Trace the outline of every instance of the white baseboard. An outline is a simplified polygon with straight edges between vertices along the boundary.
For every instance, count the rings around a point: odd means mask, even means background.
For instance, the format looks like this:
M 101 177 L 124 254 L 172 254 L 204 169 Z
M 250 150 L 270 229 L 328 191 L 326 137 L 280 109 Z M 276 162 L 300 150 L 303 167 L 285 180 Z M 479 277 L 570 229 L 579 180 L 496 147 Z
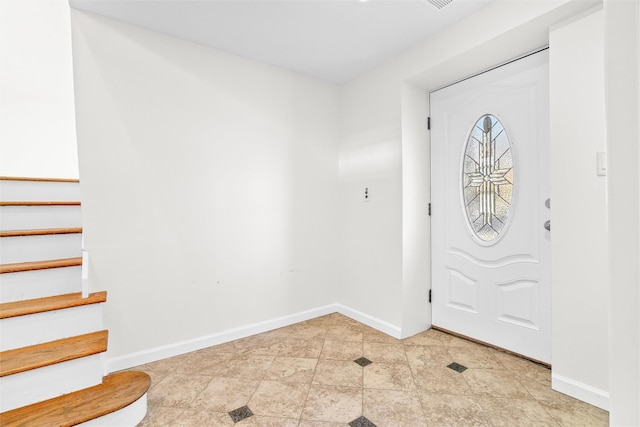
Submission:
M 307 320 L 337 312 L 337 304 L 331 304 L 325 306 L 257 323 L 230 329 L 213 334 L 146 350 L 112 358 L 107 357 L 105 365 L 105 374 L 131 368 L 137 366 L 213 346 L 283 327 Z
M 230 329 L 214 334 L 155 348 L 112 358 L 107 357 L 105 364 L 105 374 L 131 368 L 160 360 L 228 342 L 283 327 L 314 318 L 337 312 L 396 338 L 401 338 L 401 328 L 340 304 L 336 303 L 278 318 L 245 326 Z
M 366 325 L 385 333 L 398 339 L 401 339 L 401 328 L 384 321 L 380 320 L 369 315 L 345 306 L 341 304 L 336 304 L 337 312 L 360 322 Z
M 604 410 L 609 410 L 609 392 L 588 385 L 564 376 L 552 373 L 552 389 L 572 397 L 590 404 Z

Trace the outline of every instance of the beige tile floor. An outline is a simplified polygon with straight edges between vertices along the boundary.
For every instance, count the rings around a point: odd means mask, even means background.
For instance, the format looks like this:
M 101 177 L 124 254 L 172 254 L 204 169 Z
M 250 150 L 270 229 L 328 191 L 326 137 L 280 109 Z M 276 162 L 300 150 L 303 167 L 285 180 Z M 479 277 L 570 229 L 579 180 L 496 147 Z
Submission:
M 582 426 L 607 426 L 609 413 L 551 390 L 550 370 L 530 362 L 435 330 L 430 330 L 403 340 L 398 340 L 337 313 L 243 339 L 145 365 L 137 368 L 150 374 L 153 383 L 148 395 L 148 413 L 140 426 L 207 426 L 332 427 L 345 426 L 364 415 L 369 422 L 352 423 L 353 426 Z M 234 424 L 229 412 L 247 405 L 254 415 Z M 469 368 L 459 373 L 447 367 L 452 361 Z M 374 363 L 361 367 L 353 361 L 363 356 Z

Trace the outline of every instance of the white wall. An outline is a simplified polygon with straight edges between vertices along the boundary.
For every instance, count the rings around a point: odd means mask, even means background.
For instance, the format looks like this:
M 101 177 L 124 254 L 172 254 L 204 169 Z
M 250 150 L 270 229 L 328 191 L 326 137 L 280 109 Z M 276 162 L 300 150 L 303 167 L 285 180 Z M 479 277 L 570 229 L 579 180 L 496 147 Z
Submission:
M 399 95 L 387 81 L 380 81 L 381 87 L 374 81 L 369 92 L 362 92 L 350 84 L 343 88 L 342 123 L 340 150 L 340 227 L 341 241 L 340 252 L 339 301 L 343 304 L 368 314 L 379 320 L 395 325 L 399 333 L 401 324 L 402 250 L 402 213 L 400 208 L 402 201 L 400 129 L 399 114 Z M 365 202 L 363 196 L 365 188 L 369 189 L 370 200 Z M 395 116 L 396 120 L 390 120 L 388 116 Z
M 430 148 L 426 118 L 429 114 L 429 103 L 424 89 L 404 82 L 402 88 L 402 236 L 403 243 L 402 260 L 403 265 L 402 314 L 402 336 L 411 336 L 431 326 L 431 305 L 428 299 L 428 290 L 425 284 L 431 275 L 430 262 L 424 262 L 430 259 L 431 228 L 428 216 L 431 184 L 430 167 L 424 167 L 430 164 Z
M 611 306 L 610 331 L 611 412 L 610 423 L 614 426 L 640 426 L 640 207 L 640 32 L 640 2 L 608 0 L 604 3 L 605 47 L 605 69 L 607 140 L 609 163 L 608 188 L 609 204 L 608 209 L 610 264 L 610 302 Z
M 69 18 L 69 6 L 67 0 L 1 0 L 0 8 L 0 175 L 9 176 L 78 178 L 78 165 L 74 110 L 70 23 Z
M 429 308 L 423 308 L 424 317 L 420 319 L 417 301 L 425 297 L 430 285 L 429 268 L 428 227 L 416 212 L 424 208 L 423 200 L 428 197 L 427 156 L 419 151 L 428 141 L 428 136 L 420 137 L 425 125 L 415 118 L 416 111 L 425 111 L 425 107 L 416 101 L 416 91 L 423 87 L 426 98 L 427 92 L 544 45 L 549 41 L 549 28 L 592 7 L 598 3 L 496 2 L 465 21 L 345 86 L 343 94 L 343 130 L 341 142 L 341 162 L 351 156 L 352 147 L 356 147 L 363 162 L 359 164 L 359 174 L 343 175 L 341 188 L 344 242 L 340 282 L 342 291 L 340 301 L 398 326 L 405 337 L 429 324 Z M 581 41 L 575 51 L 569 34 L 557 48 L 570 56 L 558 58 L 555 68 L 558 78 L 570 78 L 575 72 L 572 61 L 591 53 L 600 67 L 580 71 L 583 75 L 571 82 L 578 86 L 551 88 L 556 104 L 576 111 L 574 92 L 584 87 L 584 80 L 595 79 L 594 86 L 578 95 L 589 98 L 586 111 L 591 116 L 600 114 L 594 131 L 586 136 L 589 143 L 572 139 L 570 145 L 554 146 L 554 169 L 551 185 L 558 196 L 553 198 L 554 254 L 562 248 L 571 263 L 564 267 L 554 259 L 554 292 L 553 313 L 559 329 L 554 332 L 553 348 L 554 380 L 562 378 L 566 386 L 563 391 L 603 407 L 607 407 L 609 386 L 608 319 L 607 253 L 605 179 L 595 177 L 595 150 L 604 147 L 603 103 L 604 91 L 602 51 L 602 24 L 586 34 L 596 38 L 595 50 L 583 52 L 582 47 L 589 44 Z M 369 205 L 356 202 L 359 189 L 367 185 L 375 176 L 378 180 L 379 192 L 376 223 L 371 218 Z M 569 241 L 580 231 L 579 225 L 597 229 L 586 247 L 574 243 Z M 569 169 L 575 168 L 576 175 L 567 180 L 559 169 L 569 151 L 572 155 Z M 379 167 L 381 141 L 384 141 L 387 164 L 382 175 Z M 561 202 L 570 185 L 587 179 L 581 187 L 585 192 L 575 191 Z M 590 206 L 586 214 L 576 220 L 576 208 Z M 402 258 L 399 262 L 392 252 L 402 244 Z M 577 278 L 568 276 L 577 265 L 581 270 Z M 579 133 L 590 120 L 578 119 Z M 481 24 L 490 18 L 496 24 L 488 27 Z M 396 197 L 400 187 L 405 196 L 400 202 Z M 389 251 L 389 257 L 373 256 Z M 383 231 L 374 235 L 376 226 Z M 402 163 L 395 160 L 401 154 Z
M 593 2 L 560 2 L 495 2 L 463 21 L 343 87 L 343 105 L 340 153 L 341 175 L 341 232 L 343 237 L 339 280 L 340 302 L 396 326 L 402 336 L 408 336 L 426 328 L 430 323 L 430 310 L 427 299 L 430 282 L 429 221 L 426 210 L 429 199 L 429 178 L 428 134 L 425 129 L 428 92 L 548 44 L 548 31 L 550 26 L 592 6 Z M 364 204 L 361 195 L 366 186 L 372 190 L 372 201 Z
M 94 287 L 110 290 L 107 319 L 112 331 L 111 357 L 191 339 L 338 301 L 388 325 L 403 337 L 429 325 L 429 311 L 423 300 L 429 287 L 428 218 L 410 210 L 424 209 L 429 192 L 428 153 L 421 144 L 429 144 L 419 117 L 428 109 L 421 94 L 548 43 L 549 27 L 591 7 L 598 2 L 495 2 L 481 12 L 341 88 L 116 23 L 75 13 L 74 33 L 81 173 L 86 202 L 88 244 L 93 256 Z M 624 297 L 637 295 L 637 272 L 624 259 L 624 281 L 612 299 L 612 328 L 637 320 L 637 306 L 624 305 Z M 637 411 L 637 382 L 624 380 L 623 365 L 611 369 L 612 414 Z M 612 333 L 612 362 L 637 357 L 637 341 L 624 344 L 627 333 Z M 559 340 L 552 351 L 586 360 L 581 369 L 600 369 L 602 357 L 574 352 L 569 341 Z M 584 317 L 582 306 L 554 304 L 554 311 Z M 625 218 L 619 227 L 639 223 L 620 207 L 612 211 Z M 605 91 L 605 100 L 619 108 L 632 105 Z M 593 335 L 593 347 L 607 347 L 606 337 Z M 610 164 L 623 163 L 624 153 L 611 159 L 611 138 L 609 134 Z M 566 330 L 567 336 L 583 333 L 580 324 Z M 571 371 L 578 383 L 591 374 Z M 371 202 L 363 202 L 364 187 L 370 188 Z M 630 248 L 637 248 L 638 235 L 633 234 Z M 585 147 L 586 156 L 593 156 L 593 147 Z M 615 187 L 610 170 L 608 189 Z M 339 178 L 338 200 L 333 196 Z M 623 236 L 609 242 L 614 248 Z M 563 219 L 554 213 L 554 224 Z M 634 324 L 629 333 L 638 335 Z
M 604 31 L 603 14 L 600 8 L 586 16 L 557 26 L 550 32 L 550 74 L 551 96 L 550 100 L 551 162 L 551 194 L 553 310 L 553 388 L 579 398 L 604 409 L 608 409 L 609 393 L 609 307 L 609 279 L 607 217 L 607 178 L 596 174 L 596 152 L 606 151 L 606 140 L 604 70 Z M 577 353 L 589 357 L 576 357 Z
M 335 303 L 337 228 L 336 218 L 338 173 L 339 87 L 194 44 L 72 10 L 79 150 L 86 247 L 91 253 L 91 287 L 109 291 L 104 315 L 110 332 L 108 358 L 122 364 L 161 356 L 185 350 L 185 342 L 213 343 L 207 337 Z

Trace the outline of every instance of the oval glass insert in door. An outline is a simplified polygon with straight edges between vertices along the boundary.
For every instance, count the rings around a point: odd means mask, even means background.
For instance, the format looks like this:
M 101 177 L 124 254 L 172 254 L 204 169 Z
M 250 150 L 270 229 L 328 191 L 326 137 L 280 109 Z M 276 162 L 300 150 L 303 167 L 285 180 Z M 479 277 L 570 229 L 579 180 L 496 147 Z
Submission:
M 466 217 L 475 237 L 485 243 L 493 242 L 502 235 L 509 218 L 513 199 L 514 175 L 512 147 L 502 122 L 492 114 L 485 114 L 476 121 L 470 134 L 466 145 L 462 167 L 462 192 Z

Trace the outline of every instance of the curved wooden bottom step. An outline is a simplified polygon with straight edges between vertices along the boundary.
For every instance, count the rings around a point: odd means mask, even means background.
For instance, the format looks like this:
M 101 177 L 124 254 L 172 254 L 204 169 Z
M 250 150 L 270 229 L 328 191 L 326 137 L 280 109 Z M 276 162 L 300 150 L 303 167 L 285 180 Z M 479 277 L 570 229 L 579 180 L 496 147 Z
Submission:
M 29 425 L 48 426 L 71 426 L 86 422 L 122 409 L 137 401 L 148 391 L 151 381 L 147 373 L 128 371 L 111 374 L 103 378 L 103 383 L 99 385 L 9 411 L 0 414 L 0 424 L 4 427 L 13 427 Z

